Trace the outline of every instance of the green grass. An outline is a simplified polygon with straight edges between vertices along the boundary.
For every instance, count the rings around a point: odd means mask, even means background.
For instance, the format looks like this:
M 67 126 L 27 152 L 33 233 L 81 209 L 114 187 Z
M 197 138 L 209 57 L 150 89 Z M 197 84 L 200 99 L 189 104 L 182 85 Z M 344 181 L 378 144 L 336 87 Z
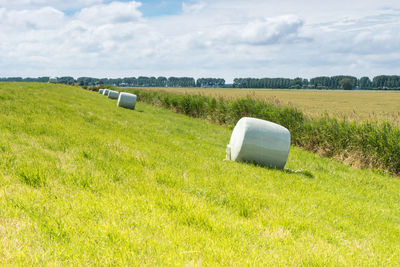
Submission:
M 96 93 L 74 87 L 44 84 L 0 83 L 0 264 L 21 265 L 55 264 L 70 265 L 216 265 L 400 265 L 400 179 L 377 172 L 355 169 L 329 159 L 292 147 L 286 171 L 272 170 L 249 164 L 222 161 L 230 135 L 230 129 L 139 102 L 135 111 L 117 108 L 116 102 Z

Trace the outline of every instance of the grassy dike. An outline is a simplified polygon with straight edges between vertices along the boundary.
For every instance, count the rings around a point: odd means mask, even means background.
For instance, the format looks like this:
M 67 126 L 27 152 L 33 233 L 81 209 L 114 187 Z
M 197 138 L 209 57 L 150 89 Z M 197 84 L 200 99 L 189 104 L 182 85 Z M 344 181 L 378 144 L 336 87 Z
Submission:
M 67 265 L 187 265 L 400 265 L 400 181 L 397 177 L 356 169 L 292 146 L 286 171 L 272 170 L 249 164 L 222 161 L 231 132 L 228 128 L 139 102 L 136 111 L 117 108 L 116 102 L 96 93 L 69 86 L 29 83 L 0 83 L 0 263 L 16 265 L 58 264 Z

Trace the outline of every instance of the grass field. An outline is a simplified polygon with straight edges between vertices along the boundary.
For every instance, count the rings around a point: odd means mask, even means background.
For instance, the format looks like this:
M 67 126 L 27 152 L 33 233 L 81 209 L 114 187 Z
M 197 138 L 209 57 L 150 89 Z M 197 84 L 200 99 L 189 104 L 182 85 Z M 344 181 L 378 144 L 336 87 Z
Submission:
M 248 89 L 215 89 L 193 88 L 150 88 L 146 87 L 141 89 L 150 90 L 163 90 L 175 93 L 201 94 L 207 96 L 222 97 L 231 99 L 234 98 L 250 97 L 265 101 L 269 103 L 294 106 L 300 109 L 306 114 L 317 117 L 326 114 L 332 115 L 339 118 L 345 117 L 350 120 L 377 121 L 387 121 L 400 126 L 400 92 L 372 91 L 348 91 L 320 90 L 281 90 L 271 89 L 267 90 L 259 89 L 254 90 Z
M 230 135 L 230 129 L 138 102 L 136 111 L 117 108 L 116 102 L 96 93 L 69 86 L 29 83 L 0 83 L 0 264 L 21 265 L 141 265 L 314 265 L 400 265 L 400 179 L 367 170 L 359 170 L 293 147 L 285 171 L 273 170 L 249 164 L 222 161 Z

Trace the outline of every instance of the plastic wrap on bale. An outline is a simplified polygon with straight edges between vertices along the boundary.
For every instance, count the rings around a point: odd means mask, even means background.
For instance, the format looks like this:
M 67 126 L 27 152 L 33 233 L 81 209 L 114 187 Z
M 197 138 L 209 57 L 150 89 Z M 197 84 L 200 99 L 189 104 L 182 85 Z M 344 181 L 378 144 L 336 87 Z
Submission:
M 103 95 L 108 96 L 109 89 L 104 89 L 103 91 Z
M 134 94 L 122 92 L 119 95 L 118 99 L 117 106 L 129 109 L 133 109 L 135 108 L 137 96 Z
M 104 89 L 100 89 L 99 92 L 101 94 L 103 94 Z
M 273 168 L 283 169 L 286 163 L 289 154 L 291 138 L 290 133 L 285 127 L 272 122 L 255 118 L 243 117 L 237 123 L 233 130 L 226 152 L 228 160 L 237 161 L 250 162 Z
M 119 92 L 112 90 L 110 90 L 108 94 L 108 98 L 113 99 L 118 99 L 119 95 Z

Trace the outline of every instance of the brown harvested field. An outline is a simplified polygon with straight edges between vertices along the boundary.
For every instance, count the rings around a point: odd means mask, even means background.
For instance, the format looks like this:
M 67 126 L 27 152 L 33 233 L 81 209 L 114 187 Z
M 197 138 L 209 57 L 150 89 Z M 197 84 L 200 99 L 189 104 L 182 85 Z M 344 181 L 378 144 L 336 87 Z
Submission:
M 386 121 L 394 123 L 396 125 L 400 125 L 400 92 L 386 91 L 379 92 L 377 91 L 344 91 L 322 90 L 287 90 L 265 89 L 217 89 L 195 88 L 140 88 L 147 90 L 163 90 L 169 92 L 187 94 L 199 94 L 209 96 L 228 98 L 250 97 L 272 103 L 297 107 L 305 113 L 312 116 L 319 116 L 326 113 L 337 117 L 346 118 L 351 120 Z

